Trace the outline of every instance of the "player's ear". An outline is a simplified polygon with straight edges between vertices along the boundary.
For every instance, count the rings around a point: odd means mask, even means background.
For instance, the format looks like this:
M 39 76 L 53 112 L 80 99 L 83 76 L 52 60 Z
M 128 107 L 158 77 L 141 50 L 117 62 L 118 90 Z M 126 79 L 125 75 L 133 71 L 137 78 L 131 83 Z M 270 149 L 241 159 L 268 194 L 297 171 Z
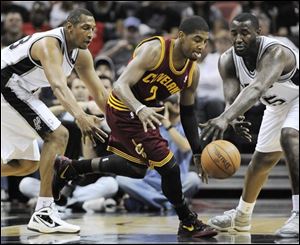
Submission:
M 181 42 L 182 42 L 185 36 L 184 32 L 180 31 L 179 30 L 178 37 L 180 41 Z
M 259 36 L 261 33 L 261 27 L 259 27 L 256 32 Z
M 65 24 L 65 28 L 69 31 L 71 31 L 73 28 L 73 24 L 70 22 L 68 20 Z

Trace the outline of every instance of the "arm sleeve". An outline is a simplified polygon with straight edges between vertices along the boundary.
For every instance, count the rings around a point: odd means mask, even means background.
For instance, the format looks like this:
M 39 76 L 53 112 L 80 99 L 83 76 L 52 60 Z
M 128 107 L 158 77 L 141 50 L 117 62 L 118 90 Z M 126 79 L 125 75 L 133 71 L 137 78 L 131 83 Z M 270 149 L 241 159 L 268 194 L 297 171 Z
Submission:
M 194 105 L 184 106 L 185 105 L 180 105 L 180 112 L 181 122 L 187 139 L 192 149 L 193 154 L 201 154 L 202 149 L 199 134 L 198 128 L 198 124 L 194 110 Z

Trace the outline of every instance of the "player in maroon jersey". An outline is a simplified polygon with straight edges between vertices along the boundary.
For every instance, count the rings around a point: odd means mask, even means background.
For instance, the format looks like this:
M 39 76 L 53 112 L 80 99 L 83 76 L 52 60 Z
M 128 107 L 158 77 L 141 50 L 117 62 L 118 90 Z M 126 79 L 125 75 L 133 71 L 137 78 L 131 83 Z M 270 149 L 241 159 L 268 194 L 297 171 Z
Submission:
M 209 34 L 209 28 L 203 17 L 194 16 L 185 19 L 179 26 L 178 39 L 167 39 L 157 36 L 145 40 L 138 45 L 134 53 L 133 58 L 117 81 L 109 98 L 106 110 L 107 121 L 112 131 L 110 136 L 108 150 L 116 154 L 105 157 L 82 161 L 71 160 L 64 157 L 58 157 L 55 163 L 55 175 L 53 189 L 54 196 L 58 201 L 60 197 L 59 192 L 67 181 L 75 178 L 80 174 L 95 172 L 107 172 L 135 178 L 143 178 L 148 167 L 156 169 L 161 176 L 163 193 L 174 206 L 180 221 L 178 236 L 201 237 L 213 237 L 218 233 L 209 226 L 197 219 L 197 214 L 191 211 L 185 202 L 180 177 L 180 171 L 172 152 L 169 150 L 167 141 L 160 135 L 158 126 L 163 117 L 159 112 L 163 110 L 158 103 L 175 93 L 180 92 L 180 111 L 182 124 L 187 138 L 191 146 L 194 156 L 194 160 L 199 161 L 196 165 L 203 181 L 207 182 L 207 176 L 203 171 L 199 162 L 201 150 L 196 118 L 194 112 L 195 93 L 199 79 L 199 70 L 195 62 L 205 47 Z

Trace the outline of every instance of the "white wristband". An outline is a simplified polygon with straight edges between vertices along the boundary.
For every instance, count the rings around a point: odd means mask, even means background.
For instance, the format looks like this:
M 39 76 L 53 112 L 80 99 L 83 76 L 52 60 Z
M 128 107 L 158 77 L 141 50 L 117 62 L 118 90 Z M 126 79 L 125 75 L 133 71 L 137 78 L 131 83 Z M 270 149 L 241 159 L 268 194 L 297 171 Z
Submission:
M 145 105 L 141 105 L 136 109 L 135 114 L 138 115 L 138 114 L 142 109 L 146 107 Z

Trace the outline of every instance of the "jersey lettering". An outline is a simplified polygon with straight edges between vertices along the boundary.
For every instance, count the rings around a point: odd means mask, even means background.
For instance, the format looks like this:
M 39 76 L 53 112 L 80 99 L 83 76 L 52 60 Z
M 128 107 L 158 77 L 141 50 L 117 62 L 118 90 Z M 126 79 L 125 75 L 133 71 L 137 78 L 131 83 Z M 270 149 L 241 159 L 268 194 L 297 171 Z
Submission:
M 25 43 L 33 36 L 31 35 L 29 36 L 27 36 L 20 40 L 14 43 L 9 46 L 9 49 L 12 50 L 16 48 L 20 45 Z

